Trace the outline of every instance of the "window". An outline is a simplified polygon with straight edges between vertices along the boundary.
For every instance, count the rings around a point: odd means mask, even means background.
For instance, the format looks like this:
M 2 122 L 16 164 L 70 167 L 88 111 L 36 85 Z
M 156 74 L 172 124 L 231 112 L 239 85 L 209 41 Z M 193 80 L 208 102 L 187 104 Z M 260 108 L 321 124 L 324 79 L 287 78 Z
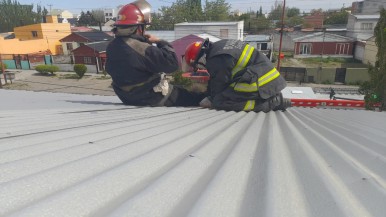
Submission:
M 361 30 L 372 30 L 373 28 L 373 23 L 361 23 Z
M 228 38 L 228 29 L 220 29 L 220 38 Z
M 347 55 L 349 51 L 349 45 L 350 47 L 349 43 L 337 43 L 336 47 L 336 51 L 335 54 L 345 54 Z
M 109 13 L 109 16 L 112 16 L 112 13 Z
M 92 58 L 90 57 L 84 57 L 84 63 L 87 64 L 91 64 L 92 62 Z
M 66 43 L 66 47 L 68 51 L 72 51 L 73 49 L 73 47 L 72 43 Z
M 310 43 L 301 43 L 300 46 L 299 50 L 299 54 L 303 55 L 307 55 L 311 54 L 312 44 Z
M 37 31 L 32 31 L 31 34 L 32 32 L 32 37 L 38 37 L 38 35 Z

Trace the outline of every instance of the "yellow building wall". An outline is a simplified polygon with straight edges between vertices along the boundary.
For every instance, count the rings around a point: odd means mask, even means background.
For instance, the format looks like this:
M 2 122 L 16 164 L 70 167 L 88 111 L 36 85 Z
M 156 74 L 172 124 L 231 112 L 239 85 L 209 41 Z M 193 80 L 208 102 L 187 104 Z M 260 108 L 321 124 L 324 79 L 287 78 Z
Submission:
M 61 54 L 61 44 L 59 40 L 71 34 L 71 28 L 69 23 L 58 23 L 52 22 L 54 23 L 42 23 L 19 27 L 14 28 L 15 38 L 20 39 L 20 42 L 28 41 L 30 40 L 35 41 L 39 39 L 45 40 L 46 44 L 42 47 L 40 43 L 36 43 L 35 50 L 34 52 L 36 52 L 49 49 L 53 55 Z M 21 46 L 20 53 L 27 53 Z M 36 37 L 33 37 L 32 31 L 36 31 L 37 35 Z M 30 50 L 29 46 L 26 50 Z M 4 41 L 7 42 L 8 40 Z M 11 51 L 6 51 L 9 52 Z
M 9 39 L 5 40 L 5 39 L 0 37 L 0 53 L 3 54 L 23 54 L 34 53 L 47 50 L 49 47 L 46 40 L 42 39 L 30 40 L 25 41 L 21 41 L 18 39 Z

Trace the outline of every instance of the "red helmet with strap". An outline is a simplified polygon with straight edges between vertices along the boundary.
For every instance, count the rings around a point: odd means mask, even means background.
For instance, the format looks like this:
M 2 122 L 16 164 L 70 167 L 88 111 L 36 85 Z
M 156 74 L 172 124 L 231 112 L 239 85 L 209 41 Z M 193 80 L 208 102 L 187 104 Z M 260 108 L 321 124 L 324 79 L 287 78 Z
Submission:
M 124 6 L 120 9 L 118 13 L 116 23 L 115 21 L 114 26 L 122 26 L 141 25 L 146 25 L 150 24 L 150 17 L 151 5 L 147 2 L 144 0 L 138 0 Z
M 209 46 L 209 39 L 205 39 L 205 41 L 197 41 L 192 43 L 187 46 L 185 53 L 185 60 L 188 65 L 194 67 L 196 67 L 197 64 L 199 59 L 202 57 L 205 52 L 205 51 Z

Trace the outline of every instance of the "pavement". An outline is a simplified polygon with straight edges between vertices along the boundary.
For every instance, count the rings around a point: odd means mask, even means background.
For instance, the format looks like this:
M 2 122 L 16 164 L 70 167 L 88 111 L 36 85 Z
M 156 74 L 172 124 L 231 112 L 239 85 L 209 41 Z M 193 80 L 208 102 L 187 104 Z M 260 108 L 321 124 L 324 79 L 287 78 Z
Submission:
M 102 74 L 87 74 L 79 80 L 74 72 L 56 72 L 55 75 L 43 75 L 34 70 L 6 70 L 6 72 L 10 72 L 15 74 L 15 79 L 11 81 L 9 79 L 6 84 L 3 75 L 1 78 L 2 88 L 12 90 L 23 90 L 39 92 L 67 93 L 97 95 L 108 96 L 114 96 L 115 94 L 111 86 L 112 81 L 109 75 L 105 76 Z

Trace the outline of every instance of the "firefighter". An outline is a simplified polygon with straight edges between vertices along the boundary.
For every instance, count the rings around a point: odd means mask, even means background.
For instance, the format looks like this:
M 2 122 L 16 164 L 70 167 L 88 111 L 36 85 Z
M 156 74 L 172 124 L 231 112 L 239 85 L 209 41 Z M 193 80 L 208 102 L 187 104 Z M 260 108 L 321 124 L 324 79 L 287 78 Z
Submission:
M 239 40 L 233 40 L 225 39 L 212 43 L 207 39 L 203 41 L 194 42 L 188 45 L 186 49 L 184 58 L 188 66 L 193 67 L 194 71 L 200 68 L 204 68 L 208 70 L 210 77 L 207 89 L 209 96 L 200 103 L 201 106 L 215 109 L 231 111 L 246 111 L 265 112 L 281 110 L 283 111 L 291 105 L 290 100 L 282 97 L 281 90 L 286 87 L 286 82 L 266 56 L 250 45 Z
M 112 78 L 112 86 L 116 94 L 124 104 L 142 106 L 199 106 L 199 102 L 206 96 L 202 94 L 190 92 L 180 87 L 171 85 L 165 77 L 165 73 L 172 73 L 178 69 L 178 63 L 174 49 L 169 43 L 154 36 L 145 34 L 145 27 L 150 24 L 150 4 L 144 0 L 138 0 L 124 6 L 119 11 L 113 30 L 115 37 L 109 44 L 106 51 L 107 56 L 106 67 L 106 71 Z

